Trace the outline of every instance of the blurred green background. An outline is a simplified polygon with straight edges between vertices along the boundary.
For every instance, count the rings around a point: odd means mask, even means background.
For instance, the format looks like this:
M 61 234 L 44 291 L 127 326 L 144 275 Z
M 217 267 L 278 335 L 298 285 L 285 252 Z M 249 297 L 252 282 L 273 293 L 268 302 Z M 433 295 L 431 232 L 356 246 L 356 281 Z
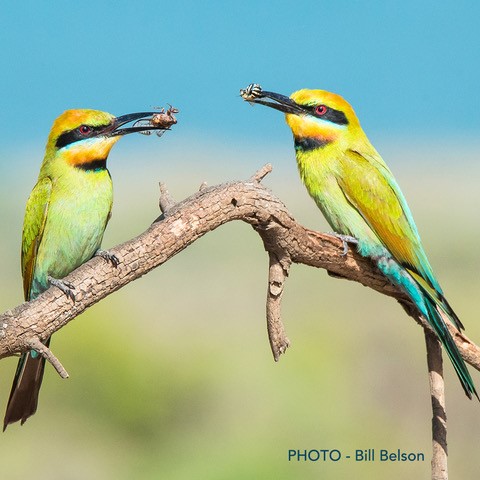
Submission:
M 24 205 L 36 178 L 50 124 L 63 109 L 75 107 L 102 108 L 121 114 L 171 102 L 181 110 L 178 125 L 162 137 L 127 137 L 115 147 L 108 162 L 115 186 L 114 212 L 103 242 L 106 249 L 143 232 L 158 214 L 158 181 L 164 181 L 178 201 L 193 193 L 204 180 L 211 184 L 247 178 L 267 161 L 275 166 L 265 182 L 303 225 L 320 230 L 330 230 L 302 186 L 296 170 L 290 133 L 278 113 L 242 104 L 236 93 L 252 80 L 283 94 L 304 86 L 335 90 L 352 101 L 370 138 L 394 172 L 411 207 L 436 274 L 473 340 L 480 341 L 477 301 L 480 286 L 478 253 L 480 188 L 477 92 L 479 35 L 474 23 L 479 7 L 472 2 L 418 3 L 364 2 L 278 2 L 277 9 L 264 2 L 216 3 L 205 9 L 193 2 L 124 4 L 116 2 L 69 4 L 53 1 L 39 9 L 37 2 L 6 5 L 2 58 L 5 70 L 0 81 L 3 97 L 0 161 L 2 220 L 0 303 L 1 312 L 22 302 L 19 254 Z M 72 377 L 63 381 L 47 367 L 38 412 L 23 427 L 11 425 L 1 439 L 2 478 L 15 480 L 34 475 L 39 479 L 251 479 L 429 478 L 431 417 L 423 333 L 394 301 L 353 283 L 329 278 L 324 271 L 293 265 L 284 296 L 283 317 L 292 346 L 276 365 L 268 346 L 264 316 L 268 259 L 257 234 L 246 224 L 234 223 L 209 234 L 158 269 L 101 302 L 56 334 L 51 345 Z M 446 367 L 450 475 L 464 479 L 478 477 L 479 404 L 467 400 L 448 361 Z M 367 448 L 424 452 L 424 463 L 288 462 L 288 449 L 339 449 L 345 455 Z M 0 362 L 0 404 L 6 405 L 17 360 L 11 357 Z

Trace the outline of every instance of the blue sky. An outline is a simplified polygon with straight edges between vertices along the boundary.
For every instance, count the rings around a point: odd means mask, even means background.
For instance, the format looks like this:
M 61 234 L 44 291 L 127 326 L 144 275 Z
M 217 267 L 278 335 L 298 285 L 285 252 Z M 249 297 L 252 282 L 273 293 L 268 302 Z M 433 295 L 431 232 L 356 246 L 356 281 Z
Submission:
M 0 83 L 2 94 L 1 149 L 10 152 L 21 144 L 44 142 L 53 119 L 65 109 L 78 107 L 97 108 L 119 115 L 171 102 L 181 110 L 179 127 L 184 133 L 211 139 L 246 140 L 273 142 L 288 134 L 277 113 L 261 108 L 252 109 L 238 98 L 238 90 L 251 82 L 259 82 L 264 88 L 286 94 L 303 87 L 328 89 L 343 95 L 353 104 L 367 132 L 388 136 L 476 136 L 480 125 L 478 92 L 480 64 L 479 2 L 470 1 L 328 1 L 267 2 L 246 0 L 233 2 L 161 1 L 124 2 L 52 2 L 10 2 L 2 7 L 2 73 Z

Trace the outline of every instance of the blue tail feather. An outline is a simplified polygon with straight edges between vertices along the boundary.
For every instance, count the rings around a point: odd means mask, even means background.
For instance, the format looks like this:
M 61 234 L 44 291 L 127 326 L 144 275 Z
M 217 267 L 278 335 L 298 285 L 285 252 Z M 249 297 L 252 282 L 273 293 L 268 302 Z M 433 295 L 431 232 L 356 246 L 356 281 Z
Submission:
M 428 311 L 427 319 L 442 343 L 452 363 L 467 396 L 471 399 L 473 394 L 480 400 L 477 393 L 472 379 L 465 363 L 443 319 L 439 313 L 434 303 L 432 303 L 430 299 L 426 297 L 425 300 L 425 304 Z
M 422 315 L 426 318 L 444 347 L 452 363 L 466 394 L 471 399 L 473 394 L 480 400 L 466 365 L 442 317 L 437 308 L 434 298 L 402 267 L 393 259 L 393 258 L 387 254 L 375 258 L 378 268 L 395 284 L 403 288 L 414 303 Z M 463 326 L 442 294 L 439 307 L 448 315 L 453 324 L 460 328 Z

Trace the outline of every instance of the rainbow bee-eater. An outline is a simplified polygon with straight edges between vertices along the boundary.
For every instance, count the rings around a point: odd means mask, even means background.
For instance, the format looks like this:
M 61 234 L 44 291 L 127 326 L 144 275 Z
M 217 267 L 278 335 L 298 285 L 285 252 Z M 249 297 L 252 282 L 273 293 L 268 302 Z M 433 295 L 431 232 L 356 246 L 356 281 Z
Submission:
M 100 255 L 116 265 L 119 259 L 100 248 L 105 229 L 111 213 L 113 194 L 111 177 L 106 165 L 107 158 L 112 147 L 123 135 L 134 132 L 147 132 L 162 128 L 151 125 L 145 117 L 152 117 L 156 112 L 144 112 L 115 117 L 108 113 L 95 110 L 80 109 L 66 111 L 55 120 L 49 135 L 44 158 L 37 182 L 27 202 L 23 228 L 21 259 L 24 293 L 26 301 L 33 299 L 54 284 L 74 300 L 73 287 L 60 280 L 95 255 Z M 20 357 L 4 420 L 4 430 L 8 424 L 21 420 L 22 425 L 36 410 L 46 360 L 34 350 Z M 142 126 L 121 127 L 133 121 Z M 50 339 L 43 342 L 48 346 Z
M 441 314 L 445 314 L 460 331 L 463 325 L 447 301 L 429 263 L 413 218 L 406 201 L 392 173 L 366 136 L 352 107 L 340 96 L 326 91 L 303 89 L 293 93 L 290 97 L 262 90 L 259 85 L 253 84 L 241 92 L 241 96 L 247 101 L 268 106 L 283 112 L 293 135 L 297 163 L 301 178 L 311 196 L 335 232 L 346 241 L 352 241 L 357 244 L 357 249 L 360 254 L 373 260 L 381 272 L 393 283 L 406 292 L 418 310 L 429 323 L 442 343 L 453 365 L 467 396 L 477 395 L 472 379 Z

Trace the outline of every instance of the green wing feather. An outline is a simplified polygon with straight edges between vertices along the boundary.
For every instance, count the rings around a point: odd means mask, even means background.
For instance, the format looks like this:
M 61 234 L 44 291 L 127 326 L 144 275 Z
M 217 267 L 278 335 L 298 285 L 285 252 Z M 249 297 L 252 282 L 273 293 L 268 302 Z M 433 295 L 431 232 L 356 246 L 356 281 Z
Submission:
M 337 181 L 345 196 L 350 203 L 358 212 L 398 263 L 402 265 L 418 283 L 427 296 L 449 316 L 460 330 L 464 327 L 446 300 L 439 284 L 434 275 L 421 243 L 419 235 L 411 213 L 403 195 L 391 172 L 379 157 L 365 156 L 355 151 L 349 150 L 340 160 L 341 173 L 337 176 Z
M 30 300 L 30 290 L 33 278 L 38 249 L 43 235 L 48 212 L 52 189 L 52 180 L 48 177 L 40 179 L 32 191 L 27 203 L 23 228 L 22 243 L 21 262 L 25 300 Z
M 403 266 L 418 273 L 436 290 L 441 294 L 441 289 L 433 274 L 432 270 L 422 246 L 414 221 L 404 197 L 394 179 L 392 174 L 381 160 L 364 156 L 357 152 L 347 151 L 340 161 L 342 172 L 337 178 L 337 182 L 348 200 L 360 214 L 379 239 L 396 260 Z

